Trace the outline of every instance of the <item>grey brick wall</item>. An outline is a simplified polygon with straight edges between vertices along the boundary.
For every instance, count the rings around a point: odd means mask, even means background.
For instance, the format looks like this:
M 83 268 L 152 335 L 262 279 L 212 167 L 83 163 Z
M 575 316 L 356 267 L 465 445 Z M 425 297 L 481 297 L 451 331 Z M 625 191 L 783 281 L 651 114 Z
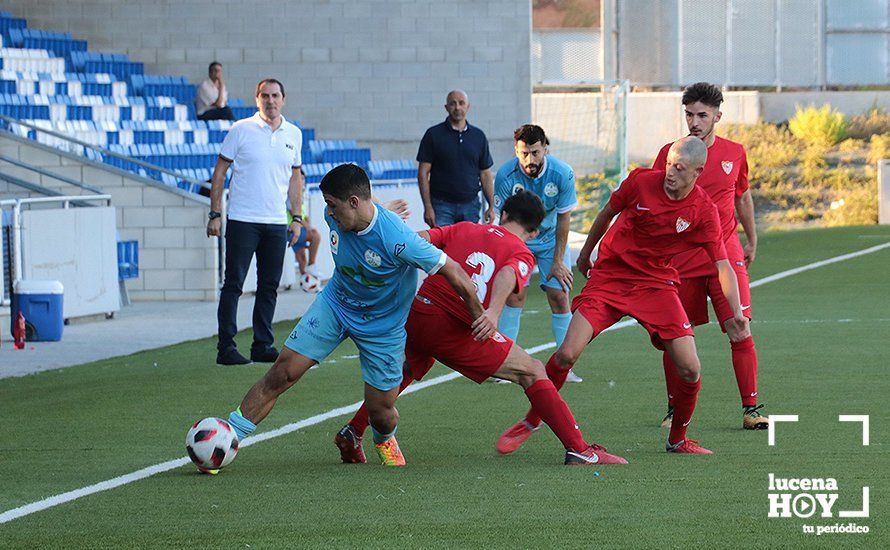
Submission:
M 50 172 L 92 185 L 112 196 L 112 205 L 116 207 L 119 239 L 138 241 L 140 277 L 125 281 L 131 300 L 216 300 L 219 284 L 217 239 L 206 238 L 206 215 L 209 204 L 207 199 L 128 175 L 118 170 L 95 166 L 20 138 L 0 135 L 0 154 L 31 163 Z M 1 168 L 6 173 L 69 195 L 91 194 L 77 187 L 5 163 Z M 25 197 L 31 195 L 21 188 L 0 182 L 0 199 Z
M 448 90 L 460 87 L 468 92 L 472 106 L 470 121 L 488 133 L 497 165 L 512 154 L 512 129 L 531 119 L 530 39 L 530 0 L 126 0 L 5 0 L 4 9 L 27 19 L 31 27 L 68 32 L 89 42 L 91 50 L 127 53 L 152 73 L 185 74 L 196 84 L 205 77 L 207 64 L 215 58 L 225 65 L 230 96 L 252 100 L 255 83 L 265 76 L 275 76 L 285 84 L 288 94 L 285 115 L 316 128 L 321 139 L 355 139 L 374 147 L 375 158 L 414 158 L 421 134 L 429 126 L 444 119 L 443 101 Z

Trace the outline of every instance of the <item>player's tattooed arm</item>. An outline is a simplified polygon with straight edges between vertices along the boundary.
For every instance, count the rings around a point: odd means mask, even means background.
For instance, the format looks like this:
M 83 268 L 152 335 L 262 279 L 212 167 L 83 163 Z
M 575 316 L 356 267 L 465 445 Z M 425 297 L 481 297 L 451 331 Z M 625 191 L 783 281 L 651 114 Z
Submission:
M 576 264 L 580 272 L 586 277 L 588 272 L 592 266 L 591 257 L 594 249 L 607 230 L 612 219 L 617 213 L 608 202 L 599 213 L 590 228 L 589 233 L 584 245 L 581 250 Z
M 733 318 L 728 320 L 724 324 L 731 341 L 736 342 L 740 341 L 750 336 L 750 331 L 748 320 L 745 316 L 741 308 L 737 278 L 733 269 L 729 261 L 724 258 L 715 262 L 717 269 L 722 291 L 727 299 L 733 312 Z

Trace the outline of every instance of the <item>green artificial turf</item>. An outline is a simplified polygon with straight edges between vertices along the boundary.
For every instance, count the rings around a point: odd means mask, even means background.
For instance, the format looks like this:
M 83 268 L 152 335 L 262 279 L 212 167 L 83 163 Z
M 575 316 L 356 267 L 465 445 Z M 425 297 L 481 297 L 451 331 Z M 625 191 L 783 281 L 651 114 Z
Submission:
M 407 395 L 398 402 L 401 419 L 398 436 L 409 466 L 396 470 L 375 464 L 341 465 L 331 438 L 349 417 L 336 418 L 242 449 L 233 464 L 216 476 L 199 475 L 190 465 L 0 524 L 0 547 L 199 547 L 218 548 L 367 547 L 458 548 L 497 547 L 888 547 L 890 391 L 890 249 L 762 285 L 754 291 L 754 332 L 760 360 L 760 392 L 765 414 L 798 414 L 799 423 L 779 425 L 776 447 L 767 446 L 767 432 L 741 431 L 741 411 L 726 339 L 714 323 L 697 329 L 697 343 L 703 366 L 703 387 L 689 435 L 715 451 L 713 457 L 667 455 L 663 449 L 666 432 L 658 427 L 666 404 L 660 357 L 638 326 L 603 334 L 592 343 L 576 367 L 584 382 L 562 390 L 588 440 L 595 441 L 630 460 L 629 466 L 564 468 L 561 444 L 544 428 L 515 454 L 501 457 L 493 450 L 497 435 L 522 416 L 528 405 L 519 386 L 455 380 Z M 185 433 L 192 422 L 206 416 L 226 416 L 268 366 L 217 367 L 213 340 L 208 339 L 21 378 L 0 380 L 0 512 L 183 456 Z M 259 433 L 360 400 L 361 386 L 356 349 L 348 342 L 282 397 Z M 856 227 L 763 235 L 751 280 L 812 262 L 890 241 L 890 227 Z M 836 478 L 840 495 L 832 518 L 768 519 L 767 474 L 783 477 Z M 541 293 L 532 288 L 519 340 L 526 348 L 552 341 L 549 312 Z M 870 534 L 803 535 L 802 525 L 868 524 Z M 838 414 L 870 414 L 870 447 L 861 446 L 861 425 L 837 422 Z M 869 485 L 871 518 L 838 519 L 838 510 L 859 510 L 862 486 Z M 276 325 L 279 344 L 294 323 Z M 438 365 L 428 378 L 450 372 Z M 545 361 L 551 349 L 536 355 Z

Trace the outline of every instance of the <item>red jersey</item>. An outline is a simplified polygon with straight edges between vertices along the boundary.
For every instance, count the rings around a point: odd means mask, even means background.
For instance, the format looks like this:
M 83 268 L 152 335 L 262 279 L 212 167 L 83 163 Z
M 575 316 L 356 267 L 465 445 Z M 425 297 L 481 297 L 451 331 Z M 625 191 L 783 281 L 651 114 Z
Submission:
M 474 282 L 477 296 L 485 309 L 489 308 L 491 298 L 491 284 L 494 277 L 501 269 L 508 266 L 512 267 L 516 277 L 514 291 L 522 289 L 528 279 L 535 264 L 535 258 L 526 245 L 519 237 L 497 226 L 477 224 L 470 222 L 462 222 L 442 227 L 436 227 L 429 230 L 431 243 L 443 251 L 461 266 Z M 418 295 L 429 300 L 449 313 L 472 325 L 472 320 L 463 301 L 442 275 L 432 275 L 426 279 L 419 290 Z
M 743 195 L 749 188 L 747 159 L 745 149 L 741 144 L 716 136 L 715 141 L 708 149 L 707 161 L 701 174 L 696 181 L 696 186 L 706 191 L 717 207 L 724 242 L 737 238 L 737 221 L 735 215 L 735 199 Z M 714 275 L 714 266 L 703 251 L 697 250 L 683 254 L 673 261 L 683 278 L 710 275 Z M 665 170 L 667 154 L 672 143 L 663 146 L 653 164 L 652 169 Z
M 697 186 L 682 200 L 671 200 L 663 189 L 665 171 L 640 168 L 633 171 L 610 196 L 609 203 L 614 210 L 621 213 L 619 219 L 609 229 L 601 241 L 593 272 L 611 278 L 658 286 L 668 283 L 679 283 L 679 275 L 670 262 L 676 254 L 702 247 L 712 262 L 727 258 L 721 234 L 717 209 L 705 191 Z

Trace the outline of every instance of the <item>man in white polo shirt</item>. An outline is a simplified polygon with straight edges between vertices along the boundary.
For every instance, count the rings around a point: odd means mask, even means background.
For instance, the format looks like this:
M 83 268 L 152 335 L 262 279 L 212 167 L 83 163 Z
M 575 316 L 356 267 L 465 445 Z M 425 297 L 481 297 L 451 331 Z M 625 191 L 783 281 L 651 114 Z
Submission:
M 207 228 L 207 236 L 219 236 L 221 232 L 221 200 L 227 169 L 232 166 L 227 215 L 225 277 L 218 308 L 218 364 L 228 365 L 275 361 L 279 352 L 273 347 L 274 337 L 271 325 L 277 299 L 277 288 L 281 279 L 288 227 L 296 236 L 300 235 L 303 179 L 300 171 L 301 161 L 302 135 L 300 129 L 286 120 L 280 112 L 286 100 L 284 86 L 276 79 L 266 78 L 256 86 L 256 102 L 259 112 L 252 117 L 237 121 L 225 137 L 212 177 L 211 206 Z M 237 306 L 247 271 L 254 253 L 257 259 L 257 288 L 253 316 L 253 341 L 249 360 L 239 353 L 235 343 Z M 286 206 L 288 197 L 293 220 L 289 227 Z

